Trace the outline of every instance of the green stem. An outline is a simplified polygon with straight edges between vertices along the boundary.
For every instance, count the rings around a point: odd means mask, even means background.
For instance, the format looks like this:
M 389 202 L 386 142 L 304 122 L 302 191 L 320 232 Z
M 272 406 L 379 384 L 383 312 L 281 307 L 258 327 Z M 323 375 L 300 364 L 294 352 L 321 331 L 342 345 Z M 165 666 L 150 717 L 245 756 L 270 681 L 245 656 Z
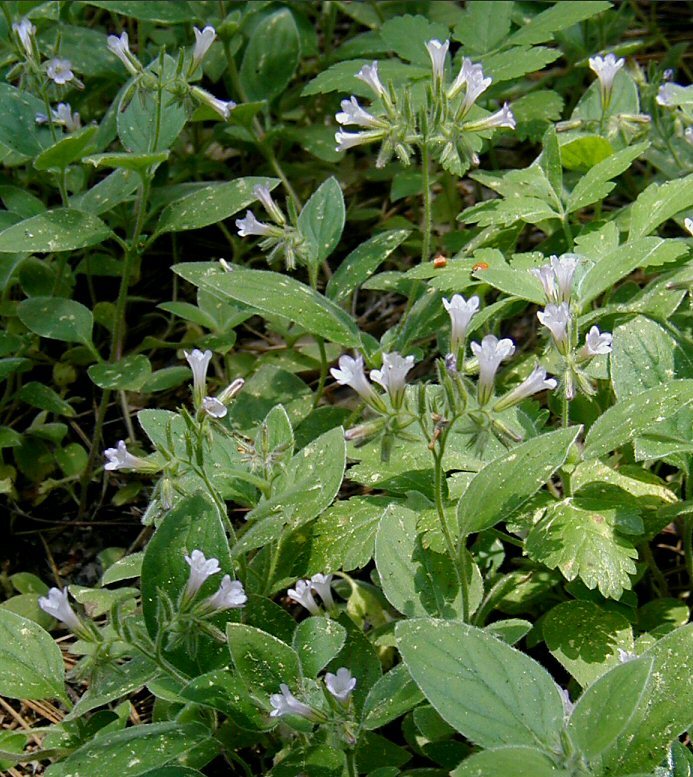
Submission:
M 684 518 L 683 527 L 683 548 L 686 567 L 690 581 L 693 582 L 693 516 L 688 515 Z
M 80 500 L 78 518 L 82 518 L 85 514 L 87 509 L 88 495 L 88 489 L 97 453 L 101 451 L 102 436 L 102 432 L 111 392 L 108 388 L 103 390 L 97 412 L 93 435 L 93 439 L 86 465 L 80 478 Z
M 357 777 L 358 774 L 355 763 L 355 755 L 353 749 L 348 749 L 345 753 L 346 759 L 347 773 L 348 777 Z
M 324 340 L 321 336 L 315 336 L 319 351 L 320 357 L 320 376 L 313 404 L 313 408 L 317 408 L 324 391 L 328 369 L 328 363 Z
M 669 592 L 668 584 L 664 576 L 659 568 L 653 555 L 650 546 L 648 542 L 643 542 L 639 548 L 640 552 L 652 575 L 657 591 L 658 596 L 668 596 Z
M 428 149 L 426 142 L 423 142 L 421 147 L 422 163 L 422 175 L 424 218 L 422 232 L 422 246 L 421 263 L 427 262 L 430 258 L 430 248 L 432 223 L 431 202 L 430 179 L 430 163 Z
M 568 214 L 564 214 L 563 218 L 561 220 L 562 227 L 567 244 L 566 247 L 568 251 L 572 250 L 574 246 L 574 240 L 571 227 L 569 221 Z
M 562 395 L 561 421 L 563 429 L 569 427 L 569 401 L 565 390 Z

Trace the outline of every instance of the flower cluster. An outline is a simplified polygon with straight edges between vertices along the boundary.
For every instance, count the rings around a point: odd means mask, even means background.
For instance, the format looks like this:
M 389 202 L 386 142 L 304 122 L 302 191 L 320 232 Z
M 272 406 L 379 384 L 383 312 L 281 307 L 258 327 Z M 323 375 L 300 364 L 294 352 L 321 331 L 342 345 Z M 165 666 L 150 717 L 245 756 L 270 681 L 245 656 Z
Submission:
M 232 579 L 227 573 L 223 578 L 217 591 L 202 602 L 198 608 L 199 612 L 209 615 L 230 609 L 242 608 L 246 604 L 247 599 L 242 582 Z M 207 559 L 202 551 L 194 549 L 189 556 L 183 556 L 190 569 L 189 576 L 183 594 L 183 602 L 192 602 L 207 579 L 221 571 L 218 559 L 214 558 Z
M 432 68 L 428 112 L 425 128 L 417 126 L 417 117 L 412 108 L 412 98 L 408 86 L 398 91 L 384 86 L 380 77 L 377 61 L 362 67 L 355 77 L 364 82 L 373 91 L 375 103 L 368 110 L 362 107 L 354 95 L 342 101 L 341 110 L 335 117 L 338 124 L 360 128 L 355 132 L 340 130 L 335 134 L 336 150 L 343 151 L 361 145 L 380 142 L 381 146 L 376 161 L 376 167 L 384 167 L 395 155 L 405 166 L 410 163 L 415 146 L 428 145 L 446 170 L 460 175 L 472 164 L 478 164 L 477 152 L 481 147 L 480 140 L 473 136 L 498 128 L 515 129 L 515 118 L 507 103 L 494 113 L 472 120 L 469 116 L 478 99 L 490 86 L 492 79 L 484 75 L 482 66 L 464 58 L 459 72 L 451 84 L 445 86 L 445 65 L 449 48 L 449 41 L 430 40 L 426 44 Z
M 314 722 L 320 722 L 326 719 L 323 712 L 301 701 L 292 693 L 287 684 L 283 683 L 280 686 L 280 693 L 271 694 L 269 700 L 272 707 L 270 717 L 277 718 L 287 716 L 298 716 Z M 357 680 L 346 667 L 341 667 L 334 673 L 327 672 L 324 679 L 325 687 L 333 699 L 342 707 L 348 707 L 351 696 L 357 684 Z
M 298 580 L 294 588 L 288 589 L 287 594 L 288 597 L 308 610 L 313 615 L 321 615 L 321 610 L 313 595 L 314 592 L 320 597 L 325 607 L 329 611 L 335 610 L 335 604 L 332 594 L 331 585 L 333 576 L 331 574 L 325 575 L 321 573 L 317 573 L 309 579 L 304 579 Z
M 241 378 L 235 379 L 216 397 L 212 397 L 207 394 L 207 372 L 213 353 L 209 350 L 201 351 L 197 348 L 190 352 L 184 350 L 184 354 L 192 371 L 193 377 L 193 403 L 195 408 L 208 416 L 218 419 L 225 417 L 227 413 L 227 407 L 243 387 L 245 381 Z
M 382 354 L 382 368 L 371 370 L 370 379 L 381 386 L 389 397 L 392 408 L 396 410 L 400 408 L 404 399 L 407 375 L 414 365 L 414 356 L 403 357 L 396 352 Z M 347 385 L 354 389 L 365 402 L 379 413 L 387 411 L 382 396 L 375 391 L 365 374 L 363 357 L 359 355 L 352 357 L 343 354 L 338 361 L 339 368 L 331 368 L 330 372 L 340 385 Z

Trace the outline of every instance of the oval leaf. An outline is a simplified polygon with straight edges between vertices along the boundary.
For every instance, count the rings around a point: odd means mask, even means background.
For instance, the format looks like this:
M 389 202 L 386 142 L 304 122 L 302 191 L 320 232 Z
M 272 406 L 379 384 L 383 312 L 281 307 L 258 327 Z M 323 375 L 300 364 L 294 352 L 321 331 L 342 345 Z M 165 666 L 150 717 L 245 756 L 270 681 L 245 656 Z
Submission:
M 17 309 L 18 315 L 22 323 L 33 332 L 43 337 L 69 342 L 79 342 L 87 345 L 91 343 L 91 333 L 93 325 L 93 317 L 91 311 L 83 305 L 75 301 L 67 299 L 54 297 L 32 297 L 21 302 Z
M 104 222 L 92 214 L 70 208 L 57 208 L 37 215 L 13 225 L 0 232 L 0 252 L 55 252 L 73 250 L 101 243 L 111 235 L 111 231 Z
M 103 363 L 90 366 L 88 370 L 89 376 L 95 384 L 101 388 L 106 389 L 137 391 L 141 389 L 152 373 L 150 362 L 145 355 L 129 355 L 115 363 Z

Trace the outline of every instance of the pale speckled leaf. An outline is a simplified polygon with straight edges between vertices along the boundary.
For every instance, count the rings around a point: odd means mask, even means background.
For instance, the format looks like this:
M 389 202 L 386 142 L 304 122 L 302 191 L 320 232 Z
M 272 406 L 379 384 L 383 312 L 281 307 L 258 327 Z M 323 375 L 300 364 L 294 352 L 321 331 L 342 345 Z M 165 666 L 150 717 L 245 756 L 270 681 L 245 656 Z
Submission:
M 659 421 L 665 420 L 671 413 L 671 408 L 687 407 L 693 403 L 693 379 L 687 380 L 675 380 L 663 385 L 656 386 L 627 399 L 619 401 L 603 413 L 592 426 L 586 436 L 584 454 L 586 459 L 602 456 L 628 443 Z
M 81 158 L 88 147 L 97 131 L 97 126 L 89 126 L 65 136 L 41 152 L 34 160 L 33 164 L 36 169 L 42 171 L 54 168 L 63 169 L 76 160 Z
M 693 173 L 682 178 L 662 183 L 652 183 L 641 193 L 631 208 L 629 241 L 649 234 L 658 226 L 678 213 L 693 206 Z
M 63 660 L 61 651 L 50 635 L 37 624 L 6 609 L 0 607 L 0 695 L 15 698 L 36 700 L 61 698 L 65 697 Z
M 543 11 L 524 24 L 510 37 L 509 42 L 513 44 L 534 44 L 554 39 L 554 32 L 560 31 L 611 8 L 611 3 L 604 0 L 595 0 L 589 3 L 582 2 L 578 0 L 568 0 Z
M 318 674 L 341 650 L 346 640 L 346 631 L 340 624 L 333 620 L 320 616 L 313 616 L 302 621 L 296 628 L 293 638 L 293 647 L 299 657 L 303 677 L 315 678 Z
M 55 297 L 32 297 L 21 302 L 17 309 L 18 317 L 25 326 L 34 333 L 46 338 L 70 342 L 76 342 L 87 344 L 91 343 L 91 334 L 93 323 L 93 317 L 91 311 L 83 305 L 73 300 Z
M 121 777 L 137 777 L 158 766 L 162 766 L 182 757 L 186 753 L 210 740 L 212 735 L 207 727 L 198 723 L 181 724 L 173 721 L 133 726 L 121 731 L 104 733 L 88 742 L 63 761 L 51 765 L 46 772 L 47 777 L 104 777 L 117 774 Z
M 105 362 L 90 366 L 88 370 L 89 377 L 99 388 L 108 389 L 136 391 L 140 390 L 152 373 L 151 366 L 148 358 L 142 354 L 133 354 L 125 357 L 118 362 L 112 363 Z
M 300 675 L 299 656 L 294 649 L 279 639 L 257 628 L 242 623 L 228 623 L 226 629 L 228 647 L 234 666 L 249 688 L 267 694 L 280 693 L 280 683 L 286 683 L 295 693 Z
M 539 663 L 483 630 L 458 622 L 429 619 L 414 619 L 398 623 L 396 629 L 397 642 L 404 661 L 415 681 L 442 718 L 471 741 L 485 748 L 507 745 L 533 745 L 550 750 L 558 749 L 564 711 L 563 702 L 553 678 Z
M 308 242 L 311 248 L 310 253 L 311 264 L 317 265 L 326 259 L 332 252 L 339 242 L 344 226 L 346 213 L 342 191 L 336 178 L 330 177 L 314 192 L 301 211 L 298 220 L 298 227 L 301 234 Z
M 156 234 L 197 229 L 225 220 L 256 200 L 253 190 L 256 185 L 266 186 L 271 190 L 280 182 L 276 179 L 264 177 L 248 177 L 238 179 L 225 183 L 213 183 L 167 205 L 160 217 L 156 230 Z
M 467 534 L 481 531 L 510 518 L 538 490 L 547 482 L 552 475 L 566 460 L 570 449 L 581 430 L 578 426 L 550 432 L 530 440 L 514 448 L 508 453 L 491 462 L 474 477 L 458 503 L 458 526 Z
M 474 754 L 465 760 L 454 770 L 450 773 L 452 777 L 518 777 L 572 777 L 572 773 L 555 766 L 553 757 L 540 749 L 523 746 L 510 746 L 506 747 L 495 748 Z
M 423 701 L 424 695 L 411 677 L 407 668 L 404 664 L 398 664 L 372 686 L 364 703 L 362 713 L 363 727 L 367 730 L 373 730 L 382 726 L 400 716 Z
M 111 235 L 111 231 L 104 222 L 92 214 L 71 208 L 57 208 L 34 216 L 11 226 L 0 232 L 0 253 L 31 252 L 55 252 L 73 250 L 101 243 Z

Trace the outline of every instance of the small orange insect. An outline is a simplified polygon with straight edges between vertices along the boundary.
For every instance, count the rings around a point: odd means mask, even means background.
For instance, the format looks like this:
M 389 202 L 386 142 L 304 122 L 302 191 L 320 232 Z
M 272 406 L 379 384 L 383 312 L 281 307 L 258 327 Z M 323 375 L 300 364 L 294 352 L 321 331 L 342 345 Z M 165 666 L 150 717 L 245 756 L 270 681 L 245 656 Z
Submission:
M 484 270 L 489 268 L 489 264 L 485 262 L 479 262 L 475 264 L 474 264 L 471 271 L 475 272 L 479 270 Z
M 441 254 L 434 257 L 433 264 L 436 269 L 444 268 L 447 264 L 447 258 Z

